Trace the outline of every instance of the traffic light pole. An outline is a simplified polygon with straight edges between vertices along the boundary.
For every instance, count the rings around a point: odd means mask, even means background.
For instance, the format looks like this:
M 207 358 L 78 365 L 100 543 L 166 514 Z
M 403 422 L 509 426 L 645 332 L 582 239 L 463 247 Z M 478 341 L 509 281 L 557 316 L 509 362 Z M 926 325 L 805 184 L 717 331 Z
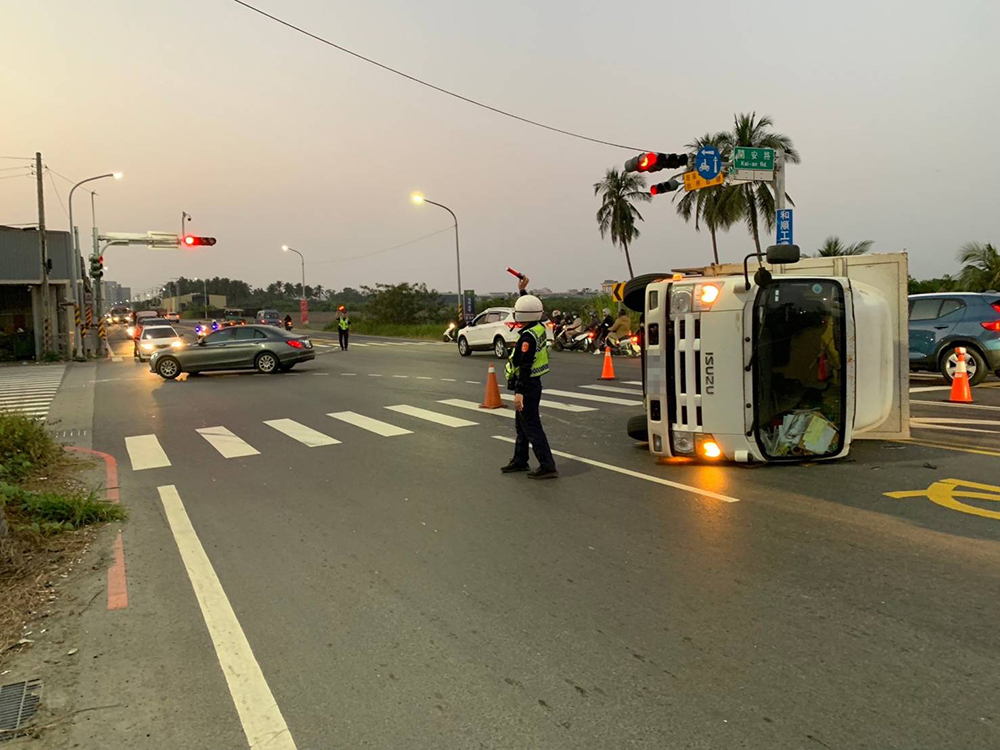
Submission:
M 783 150 L 777 149 L 775 153 L 774 188 L 775 196 L 775 212 L 786 209 L 785 176 L 785 156 Z

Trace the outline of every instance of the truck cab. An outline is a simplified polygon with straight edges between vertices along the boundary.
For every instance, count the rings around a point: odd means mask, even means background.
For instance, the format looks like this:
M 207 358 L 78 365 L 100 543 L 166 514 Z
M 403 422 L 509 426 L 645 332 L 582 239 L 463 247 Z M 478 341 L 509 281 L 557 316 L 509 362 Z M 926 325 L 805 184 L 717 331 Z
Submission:
M 643 312 L 644 328 L 642 340 L 645 435 L 651 452 L 659 456 L 747 462 L 776 462 L 831 459 L 847 455 L 853 438 L 870 431 L 885 437 L 884 425 L 894 436 L 908 436 L 908 403 L 904 381 L 907 360 L 900 357 L 900 310 L 905 325 L 905 255 L 899 284 L 897 263 L 879 284 L 836 273 L 827 261 L 818 268 L 814 259 L 776 273 L 734 273 L 739 267 L 716 266 L 687 273 L 637 278 L 625 287 L 625 305 Z M 642 440 L 632 424 L 629 434 Z

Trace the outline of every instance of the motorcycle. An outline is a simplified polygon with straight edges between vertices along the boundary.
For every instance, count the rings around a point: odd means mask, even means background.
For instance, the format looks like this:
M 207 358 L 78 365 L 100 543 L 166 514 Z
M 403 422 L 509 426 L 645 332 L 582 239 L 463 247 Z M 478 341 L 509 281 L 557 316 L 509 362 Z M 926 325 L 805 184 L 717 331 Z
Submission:
M 284 327 L 286 331 L 291 331 L 292 329 L 292 324 L 290 320 L 286 320 L 283 324 Z
M 443 334 L 443 341 L 446 342 L 451 343 L 456 341 L 457 329 L 457 323 L 451 322 Z
M 210 326 L 212 332 L 219 330 L 220 329 L 220 325 L 218 321 L 213 319 Z
M 641 355 L 641 349 L 638 335 L 632 335 L 620 338 L 617 342 L 609 343 L 613 357 L 614 356 L 637 357 Z
M 578 351 L 589 352 L 595 350 L 595 339 L 596 335 L 595 331 L 569 332 L 563 329 L 553 341 L 553 349 L 557 351 Z
M 198 323 L 195 328 L 195 332 L 198 338 L 198 339 L 202 339 L 210 332 L 208 326 L 202 323 Z

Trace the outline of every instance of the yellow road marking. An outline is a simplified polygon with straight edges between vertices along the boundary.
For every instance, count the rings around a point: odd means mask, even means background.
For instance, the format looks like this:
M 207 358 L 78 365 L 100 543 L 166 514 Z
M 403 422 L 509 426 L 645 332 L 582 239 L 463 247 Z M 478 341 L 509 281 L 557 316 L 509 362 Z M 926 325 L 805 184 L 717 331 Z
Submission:
M 1000 512 L 989 510 L 961 502 L 955 498 L 966 498 L 1000 502 L 1000 487 L 957 479 L 944 479 L 933 483 L 925 490 L 891 492 L 883 494 L 894 499 L 903 499 L 917 497 L 926 497 L 933 502 L 949 509 L 977 516 L 1000 520 Z

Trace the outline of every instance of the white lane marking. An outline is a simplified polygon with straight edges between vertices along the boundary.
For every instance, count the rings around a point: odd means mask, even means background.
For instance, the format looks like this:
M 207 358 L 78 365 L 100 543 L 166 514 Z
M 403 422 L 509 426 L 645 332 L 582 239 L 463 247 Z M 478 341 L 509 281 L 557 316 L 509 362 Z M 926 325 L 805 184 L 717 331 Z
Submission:
M 121 362 L 125 359 L 124 358 L 123 356 L 112 356 L 111 359 L 112 362 Z
M 477 385 L 481 384 L 480 381 L 478 381 L 466 380 L 465 383 L 468 384 L 477 384 Z
M 36 386 L 18 387 L 0 388 L 0 396 L 8 396 L 32 394 L 46 394 L 53 395 L 59 390 L 56 384 L 51 386 Z
M 401 379 L 406 379 L 410 377 L 407 375 L 394 375 L 391 377 Z
M 316 447 L 340 444 L 338 440 L 291 419 L 278 419 L 274 420 L 264 420 L 265 424 L 309 447 Z
M 921 423 L 911 419 L 910 428 L 963 432 L 994 434 L 999 434 L 994 430 L 987 430 L 975 428 L 929 423 Z
M 342 377 L 343 376 L 356 376 L 356 373 L 340 373 Z
M 591 407 L 574 404 L 568 404 L 542 399 L 539 404 L 544 407 L 576 413 L 588 412 L 599 410 L 595 407 Z M 502 393 L 501 399 L 508 401 L 514 401 L 514 394 Z
M 554 455 L 618 473 L 656 483 L 692 493 L 701 497 L 707 497 L 729 503 L 739 502 L 739 499 L 707 490 L 639 472 L 587 458 L 559 451 L 553 450 Z M 511 443 L 516 441 L 506 436 L 493 435 L 495 439 Z
M 329 413 L 328 416 L 345 422 L 382 436 L 387 437 L 411 434 L 413 432 L 351 411 L 345 411 L 343 412 Z
M 371 377 L 383 377 L 383 375 L 381 374 L 369 373 L 368 376 Z
M 421 380 L 431 380 L 434 378 L 427 376 L 416 376 L 416 379 Z
M 383 343 L 371 342 L 366 345 L 373 346 L 381 347 L 383 346 L 387 346 L 390 344 Z
M 452 378 L 440 378 L 441 381 L 450 382 L 457 382 L 456 379 Z
M 617 387 L 613 386 L 599 385 L 585 385 L 579 386 L 582 388 L 608 392 L 626 394 L 642 398 L 642 392 L 631 389 Z
M 366 343 L 353 342 L 349 342 L 349 346 L 353 346 L 366 347 L 371 345 Z
M 626 385 L 631 385 L 642 386 L 642 382 L 641 380 L 635 381 L 637 380 L 632 380 L 630 381 L 621 381 Z
M 132 466 L 133 471 L 171 466 L 171 464 L 155 434 L 144 435 L 125 437 L 125 442 Z
M 952 417 L 912 417 L 910 422 L 918 422 L 926 424 L 943 424 L 947 425 L 956 424 L 979 425 L 988 425 L 1000 427 L 1000 421 L 985 419 L 972 419 Z
M 9 403 L 13 404 L 18 403 L 47 403 L 52 400 L 53 396 L 50 394 L 31 394 L 33 395 L 15 396 L 0 396 L 0 404 L 4 404 Z
M 627 406 L 642 406 L 643 402 L 636 400 L 630 400 L 621 398 L 559 390 L 547 389 L 543 389 L 543 393 L 591 401 Z
M 161 503 L 208 630 L 249 746 L 253 750 L 296 750 L 296 746 L 283 717 L 216 573 L 195 531 L 174 484 L 157 487 Z
M 478 425 L 478 423 L 467 420 L 454 417 L 409 405 L 402 404 L 400 405 L 386 406 L 385 409 L 454 428 L 472 426 Z
M 260 454 L 257 450 L 223 426 L 217 426 L 208 428 L 200 428 L 196 430 L 207 441 L 225 458 L 234 458 Z
M 950 402 L 942 402 L 915 400 L 911 400 L 911 405 L 915 404 L 935 406 L 939 406 L 988 410 L 996 410 L 1000 411 L 1000 406 L 995 406 L 979 404 L 954 403 Z
M 913 387 L 909 388 L 909 393 L 919 393 L 926 392 L 951 390 L 951 386 L 942 385 L 940 386 L 933 386 Z
M 458 399 L 448 399 L 438 401 L 438 403 L 450 406 L 467 409 L 483 413 L 488 413 L 512 419 L 516 417 L 512 409 L 481 409 L 479 405 L 474 402 Z

